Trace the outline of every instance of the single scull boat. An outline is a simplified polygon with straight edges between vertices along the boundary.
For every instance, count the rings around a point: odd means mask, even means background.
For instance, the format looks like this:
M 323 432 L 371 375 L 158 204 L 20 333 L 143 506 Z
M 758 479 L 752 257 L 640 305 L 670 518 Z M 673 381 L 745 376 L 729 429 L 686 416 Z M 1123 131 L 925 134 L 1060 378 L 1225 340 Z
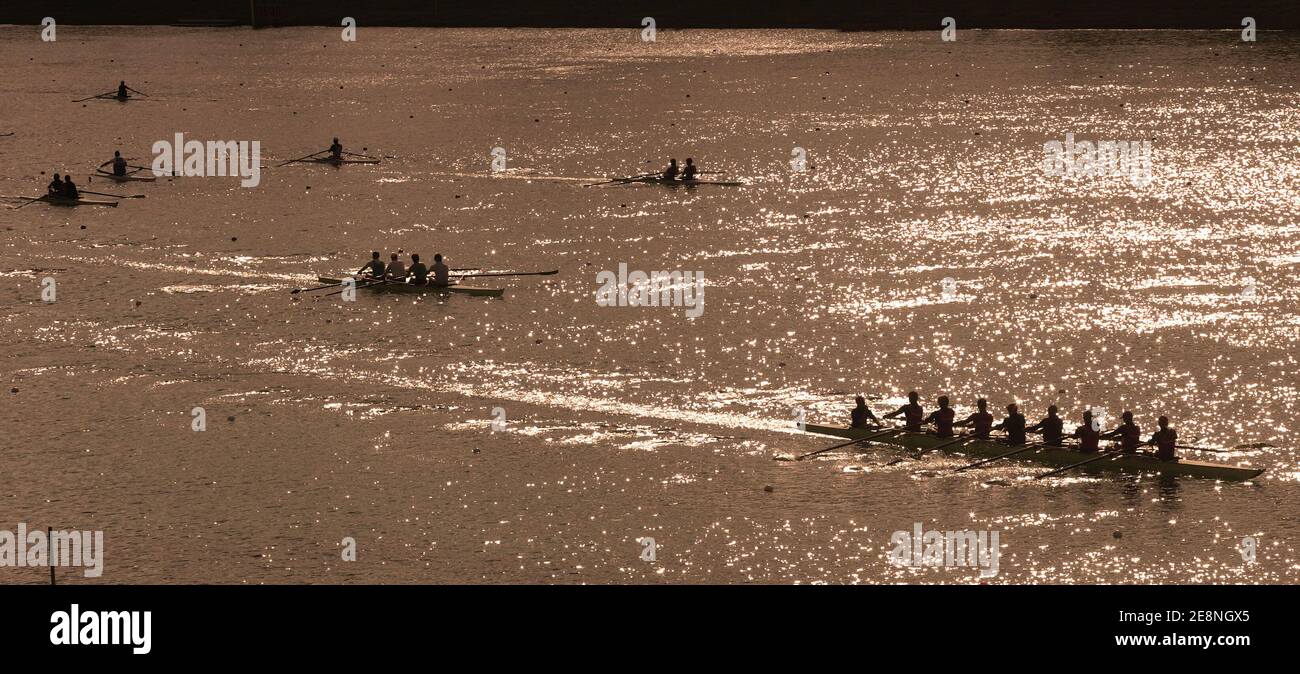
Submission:
M 151 182 L 156 181 L 156 177 L 152 176 L 138 176 L 133 174 L 137 172 L 129 173 L 125 175 L 117 175 L 101 169 L 97 169 L 93 176 L 96 177 L 108 178 L 118 182 L 125 182 L 134 181 Z

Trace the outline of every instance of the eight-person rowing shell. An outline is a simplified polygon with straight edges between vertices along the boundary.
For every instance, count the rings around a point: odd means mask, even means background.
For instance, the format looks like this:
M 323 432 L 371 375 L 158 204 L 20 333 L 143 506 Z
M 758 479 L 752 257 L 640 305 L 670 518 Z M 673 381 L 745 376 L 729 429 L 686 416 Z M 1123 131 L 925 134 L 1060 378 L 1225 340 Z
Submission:
M 954 438 L 954 427 L 971 427 L 970 439 L 989 440 L 991 431 L 1003 431 L 1005 435 L 998 442 L 1012 446 L 1028 445 L 1027 433 L 1041 433 L 1043 446 L 1059 448 L 1064 446 L 1064 423 L 1055 404 L 1048 408 L 1046 418 L 1027 428 L 1026 421 L 1015 402 L 1006 406 L 1007 413 L 1000 423 L 994 425 L 992 416 L 987 410 L 987 401 L 981 398 L 976 401 L 977 410 L 958 422 L 948 396 L 938 397 L 938 409 L 926 417 L 915 390 L 908 395 L 908 402 L 894 411 L 884 415 L 882 419 L 904 418 L 904 431 L 912 433 L 922 432 L 925 425 L 934 426 L 933 435 L 942 438 Z M 1141 432 L 1130 411 L 1123 412 L 1121 425 L 1104 433 L 1095 425 L 1092 410 L 1085 410 L 1082 422 L 1069 437 L 1078 441 L 1076 452 L 1083 454 L 1099 453 L 1101 440 L 1119 440 L 1120 446 L 1116 453 L 1129 454 L 1138 453 L 1141 446 L 1154 446 L 1157 450 L 1153 455 L 1164 461 L 1176 461 L 1177 434 L 1165 416 L 1159 417 L 1158 424 L 1160 429 L 1145 442 L 1140 441 Z M 863 397 L 858 395 L 850 415 L 851 429 L 881 429 L 880 421 L 867 406 Z

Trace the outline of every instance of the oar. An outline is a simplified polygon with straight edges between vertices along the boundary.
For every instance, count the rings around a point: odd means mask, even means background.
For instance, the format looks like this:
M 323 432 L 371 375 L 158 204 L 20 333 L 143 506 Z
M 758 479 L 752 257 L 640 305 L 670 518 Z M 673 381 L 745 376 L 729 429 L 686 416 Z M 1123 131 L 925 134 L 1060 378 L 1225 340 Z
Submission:
M 311 293 L 312 290 L 323 290 L 327 288 L 338 288 L 339 284 L 326 284 L 316 286 L 316 288 L 296 288 L 289 291 L 289 294 L 294 295 L 301 293 Z
M 373 285 L 377 285 L 390 282 L 386 279 L 382 279 L 377 281 L 361 284 L 356 286 L 358 289 L 372 286 Z M 321 296 L 322 297 L 336 295 L 345 292 L 347 288 L 342 289 L 331 293 L 327 293 Z
M 97 192 L 85 190 L 77 190 L 82 194 L 88 194 L 111 197 L 121 199 L 130 199 L 147 198 L 147 195 L 142 194 L 132 195 L 120 195 Z
M 603 185 L 612 183 L 629 181 L 658 175 L 656 171 L 655 173 L 649 173 L 626 177 L 616 178 L 595 183 L 586 184 L 584 187 Z
M 558 269 L 554 270 L 537 272 L 499 272 L 472 274 L 455 274 L 459 278 L 501 277 L 508 276 L 548 275 L 553 275 L 558 274 Z
M 939 444 L 924 450 L 915 456 L 896 459 L 886 463 L 885 466 L 891 466 L 904 461 L 910 458 L 918 460 L 926 454 L 932 451 L 948 447 L 959 444 L 963 444 L 970 441 L 980 439 L 967 436 L 956 439 L 952 441 Z
M 128 86 L 126 88 L 128 91 L 132 92 L 148 97 L 149 95 L 143 92 L 134 89 Z
M 1196 447 L 1176 444 L 1174 448 L 1185 450 L 1206 452 L 1215 453 L 1233 453 L 1247 451 L 1253 451 L 1250 449 L 1229 449 L 1207 448 Z
M 328 152 L 328 150 L 321 150 L 305 156 L 299 158 L 285 161 L 275 166 L 283 166 L 292 163 L 305 160 L 316 156 Z
M 872 434 L 865 437 L 838 444 L 834 446 L 812 452 L 790 459 L 782 459 L 786 460 L 801 461 L 809 457 L 840 448 L 858 444 L 869 441 L 873 439 L 899 432 L 900 429 L 891 428 L 882 432 Z
M 1086 460 L 1044 473 L 1035 476 L 1036 480 L 1060 473 L 1101 460 L 1107 458 L 1113 457 L 1124 452 L 1122 449 L 1101 453 L 1099 456 L 1093 457 Z
M 72 101 L 73 102 L 81 102 L 99 98 L 103 96 L 110 95 L 116 95 L 116 90 L 111 92 L 107 92 L 95 95 L 85 98 Z
M 380 157 L 377 157 L 365 154 L 343 151 L 342 154 L 344 154 L 371 159 L 377 159 Z
M 959 472 L 1023 453 L 1032 450 L 1046 446 L 1043 442 L 1029 444 L 1024 447 L 990 458 L 981 460 L 955 469 L 954 472 Z

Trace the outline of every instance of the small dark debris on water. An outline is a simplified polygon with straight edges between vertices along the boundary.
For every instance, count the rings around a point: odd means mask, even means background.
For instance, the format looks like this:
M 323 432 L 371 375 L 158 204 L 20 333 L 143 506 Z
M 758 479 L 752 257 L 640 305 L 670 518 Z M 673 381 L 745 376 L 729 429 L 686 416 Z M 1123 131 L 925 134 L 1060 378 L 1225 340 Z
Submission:
M 1113 538 L 1118 539 L 1122 538 L 1123 535 L 1121 530 L 1117 530 L 1113 532 Z
M 770 485 L 766 485 L 765 487 L 764 485 L 764 491 L 770 493 L 774 492 L 774 487 Z
M 231 415 L 233 416 L 228 416 L 227 419 L 228 422 L 234 422 L 235 420 L 235 416 Z
M 14 394 L 15 394 L 19 392 L 19 388 L 15 387 L 14 387 L 9 391 Z

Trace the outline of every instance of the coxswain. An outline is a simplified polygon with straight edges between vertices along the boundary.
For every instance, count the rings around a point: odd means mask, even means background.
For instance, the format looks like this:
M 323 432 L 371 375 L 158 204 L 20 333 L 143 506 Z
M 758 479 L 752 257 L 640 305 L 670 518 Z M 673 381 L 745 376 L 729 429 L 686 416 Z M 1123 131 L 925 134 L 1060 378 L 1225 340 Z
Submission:
M 1083 415 L 1083 424 L 1077 427 L 1071 437 L 1075 438 L 1079 440 L 1079 451 L 1085 453 L 1094 453 L 1099 451 L 1099 446 L 1100 434 L 1099 429 L 1094 427 L 1092 410 L 1086 410 Z
M 392 253 L 390 256 L 390 261 L 386 269 L 384 270 L 383 275 L 387 278 L 399 281 L 404 281 L 407 276 L 407 271 L 404 264 L 401 261 L 398 253 Z
M 972 436 L 979 439 L 987 439 L 993 423 L 993 417 L 987 410 L 987 399 L 979 398 L 976 403 L 977 407 L 977 411 L 968 416 L 967 418 L 955 423 L 954 426 L 963 427 L 968 426 L 972 428 Z
M 1141 443 L 1139 426 L 1135 424 L 1133 415 L 1130 410 L 1122 413 L 1122 423 L 1116 429 L 1100 434 L 1100 439 L 1108 439 L 1119 438 L 1121 445 L 1121 450 L 1125 453 L 1136 453 Z
M 935 425 L 936 431 L 937 437 L 953 437 L 954 434 L 953 429 L 955 417 L 955 410 L 950 407 L 950 401 L 948 396 L 940 396 L 937 401 L 939 408 L 925 418 L 923 423 Z
M 1007 415 L 1002 422 L 995 426 L 990 430 L 1001 430 L 1005 432 L 1007 443 L 1013 445 L 1021 445 L 1026 443 L 1026 421 L 1024 415 L 1019 412 L 1017 404 L 1013 403 L 1006 406 Z
M 54 173 L 52 182 L 47 187 L 47 194 L 55 196 L 61 196 L 63 191 L 63 183 L 59 173 Z
M 1047 411 L 1047 416 L 1039 422 L 1026 430 L 1026 432 L 1040 432 L 1043 437 L 1043 444 L 1048 446 L 1057 447 L 1062 446 L 1063 440 L 1063 421 L 1058 415 L 1058 409 L 1056 405 L 1050 405 Z
M 692 158 L 687 158 L 686 162 L 681 175 L 681 180 L 686 181 L 696 180 L 697 174 L 697 168 Z
M 919 394 L 915 391 L 911 391 L 908 397 L 909 402 L 893 412 L 887 414 L 882 418 L 889 419 L 893 419 L 903 415 L 905 423 L 905 430 L 912 432 L 921 432 L 924 418 L 924 412 L 922 407 L 919 403 Z
M 851 428 L 879 428 L 879 420 L 878 420 L 866 404 L 863 396 L 859 395 L 855 397 L 856 405 L 851 411 Z
M 662 174 L 662 178 L 666 180 L 675 180 L 679 174 L 679 170 L 676 158 L 672 158 L 668 167 Z
M 371 260 L 364 265 L 357 273 L 361 275 L 373 278 L 381 278 L 384 276 L 385 268 L 381 259 L 381 253 L 377 251 L 373 251 Z
M 343 158 L 343 148 L 336 136 L 328 150 L 330 157 L 333 161 L 341 161 Z
M 417 285 L 426 285 L 428 282 L 428 270 L 427 266 L 420 262 L 420 258 L 418 254 L 411 254 L 411 265 L 409 266 L 408 273 L 410 277 L 410 283 Z
M 1157 421 L 1159 430 L 1154 433 L 1147 444 L 1157 446 L 1156 457 L 1164 461 L 1177 461 L 1176 451 L 1177 435 L 1175 430 L 1169 427 L 1169 419 L 1165 416 L 1160 416 Z
M 440 253 L 434 255 L 434 262 L 432 267 L 432 271 L 434 276 L 433 284 L 437 286 L 444 287 L 452 285 L 449 278 L 450 270 L 444 261 Z

